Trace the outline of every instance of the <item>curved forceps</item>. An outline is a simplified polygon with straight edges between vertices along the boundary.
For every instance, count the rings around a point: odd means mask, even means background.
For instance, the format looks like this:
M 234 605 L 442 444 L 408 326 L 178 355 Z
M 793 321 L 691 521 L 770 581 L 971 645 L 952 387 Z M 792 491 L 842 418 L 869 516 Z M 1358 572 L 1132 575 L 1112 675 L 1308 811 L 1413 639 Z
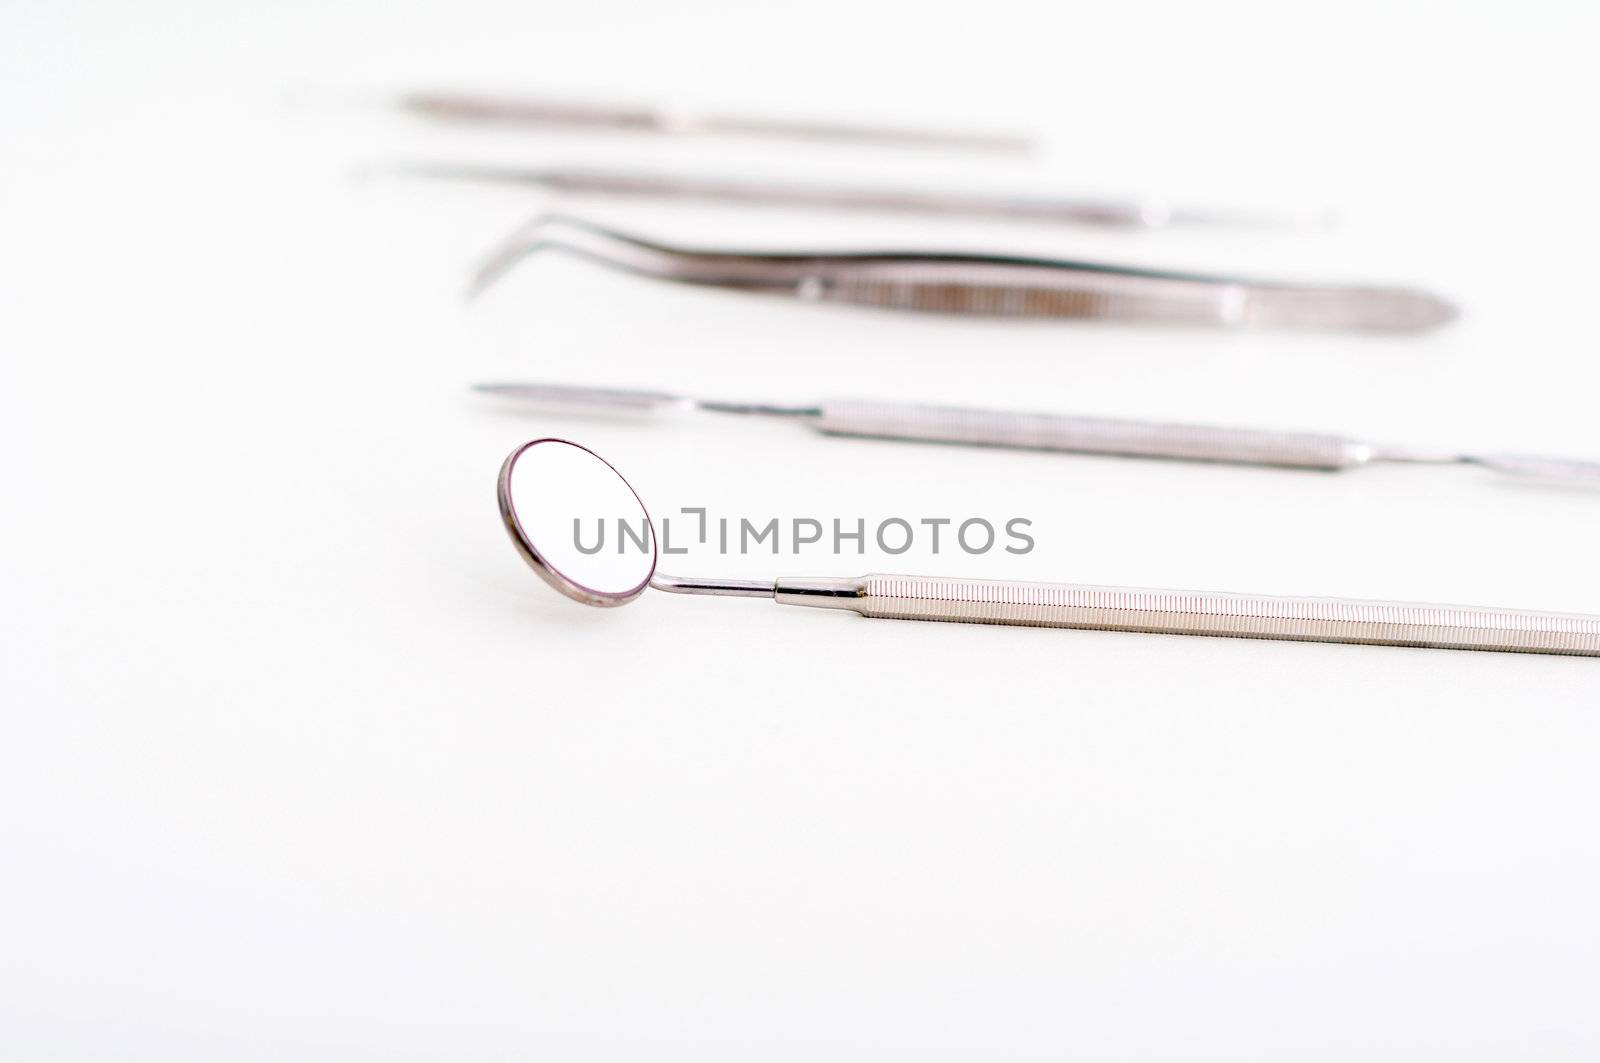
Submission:
M 489 256 L 474 277 L 468 294 L 479 294 L 534 251 L 555 247 L 625 271 L 668 281 L 899 310 L 999 317 L 1108 319 L 1195 325 L 1312 328 L 1394 332 L 1423 331 L 1454 319 L 1455 306 L 1430 293 L 1404 287 L 1286 283 L 1065 260 L 986 254 L 919 252 L 761 253 L 692 249 L 647 240 L 560 215 L 544 215 L 516 231 Z

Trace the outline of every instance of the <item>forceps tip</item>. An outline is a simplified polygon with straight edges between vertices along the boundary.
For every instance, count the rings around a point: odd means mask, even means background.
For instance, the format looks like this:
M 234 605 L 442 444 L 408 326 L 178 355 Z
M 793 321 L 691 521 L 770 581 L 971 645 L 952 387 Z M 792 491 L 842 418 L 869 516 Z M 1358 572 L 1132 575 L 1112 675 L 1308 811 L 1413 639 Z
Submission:
M 540 215 L 514 230 L 492 249 L 473 272 L 462 294 L 463 303 L 472 303 L 510 271 L 522 258 L 536 250 L 540 245 L 540 234 L 551 219 L 545 215 Z
M 463 295 L 464 302 L 471 302 L 496 283 L 524 258 L 545 247 L 561 247 L 569 250 L 589 252 L 592 244 L 638 243 L 630 239 L 567 215 L 546 212 L 539 214 L 514 230 L 489 252 L 470 278 Z

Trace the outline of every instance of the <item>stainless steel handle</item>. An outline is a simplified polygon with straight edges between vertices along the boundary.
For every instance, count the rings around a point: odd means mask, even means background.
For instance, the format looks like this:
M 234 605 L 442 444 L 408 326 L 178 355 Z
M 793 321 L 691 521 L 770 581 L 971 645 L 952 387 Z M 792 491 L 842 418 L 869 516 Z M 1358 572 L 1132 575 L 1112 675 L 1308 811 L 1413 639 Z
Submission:
M 1138 632 L 1589 656 L 1600 656 L 1600 616 L 1592 616 L 1456 606 L 1185 591 L 873 574 L 853 579 L 777 580 L 773 597 L 781 603 L 848 609 L 869 617 Z
M 820 416 L 810 423 L 821 432 L 837 435 L 969 444 L 1085 453 L 1283 466 L 1334 471 L 1361 464 L 1372 456 L 1372 447 L 1334 435 L 1244 429 L 882 403 L 829 401 L 822 404 Z

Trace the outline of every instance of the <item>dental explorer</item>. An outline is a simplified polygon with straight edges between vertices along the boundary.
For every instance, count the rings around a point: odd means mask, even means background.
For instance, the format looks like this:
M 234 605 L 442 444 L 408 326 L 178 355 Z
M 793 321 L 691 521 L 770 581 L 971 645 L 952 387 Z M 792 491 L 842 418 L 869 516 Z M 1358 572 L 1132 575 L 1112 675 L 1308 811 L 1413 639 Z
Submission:
M 493 383 L 475 384 L 473 390 L 538 407 L 561 410 L 650 412 L 693 410 L 772 418 L 804 425 L 823 435 L 924 443 L 961 443 L 965 445 L 1134 458 L 1160 458 L 1338 472 L 1378 463 L 1464 464 L 1507 474 L 1600 486 L 1600 462 L 1516 453 L 1491 453 L 1373 443 L 1327 432 L 1293 432 L 1041 413 L 839 399 L 796 405 L 699 399 L 657 391 L 632 391 L 618 387 L 574 387 L 563 384 Z
M 706 177 L 677 174 L 576 168 L 529 168 L 466 163 L 406 162 L 366 167 L 365 171 L 427 178 L 528 186 L 559 194 L 614 196 L 974 218 L 1053 224 L 1070 224 L 1149 230 L 1185 226 L 1312 230 L 1329 228 L 1335 219 L 1333 213 L 1299 214 L 1220 207 L 1183 206 L 1155 197 L 1136 199 L 1018 193 L 995 193 L 839 185 Z
M 616 104 L 541 97 L 519 97 L 443 91 L 410 91 L 399 98 L 401 108 L 432 119 L 531 128 L 559 128 L 680 135 L 726 135 L 768 137 L 894 147 L 947 149 L 1025 154 L 1033 149 L 1032 138 L 1015 133 L 930 129 L 696 111 L 668 106 Z
M 971 445 L 1001 448 L 1341 471 L 1376 463 L 1471 465 L 1514 476 L 1558 480 L 1600 487 L 1600 462 L 1541 456 L 1378 444 L 1335 434 L 1271 430 L 868 401 L 824 401 L 812 404 L 780 405 L 702 399 L 655 391 L 529 383 L 480 383 L 474 390 L 546 408 L 644 413 L 685 410 L 758 416 L 795 422 L 828 436 Z

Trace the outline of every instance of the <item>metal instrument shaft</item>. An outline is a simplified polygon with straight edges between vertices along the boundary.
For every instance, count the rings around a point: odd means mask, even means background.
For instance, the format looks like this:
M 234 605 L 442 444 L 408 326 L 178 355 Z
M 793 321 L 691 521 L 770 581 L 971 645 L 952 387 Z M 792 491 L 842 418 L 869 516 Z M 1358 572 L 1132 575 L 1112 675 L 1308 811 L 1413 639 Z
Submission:
M 562 410 L 647 412 L 680 409 L 769 417 L 797 422 L 825 435 L 1105 455 L 1341 471 L 1376 463 L 1470 465 L 1520 477 L 1554 480 L 1600 487 L 1600 462 L 1555 457 L 1378 444 L 1332 433 L 1287 431 L 866 401 L 825 401 L 790 405 L 701 399 L 664 392 L 533 383 L 483 383 L 474 389 L 537 406 Z

